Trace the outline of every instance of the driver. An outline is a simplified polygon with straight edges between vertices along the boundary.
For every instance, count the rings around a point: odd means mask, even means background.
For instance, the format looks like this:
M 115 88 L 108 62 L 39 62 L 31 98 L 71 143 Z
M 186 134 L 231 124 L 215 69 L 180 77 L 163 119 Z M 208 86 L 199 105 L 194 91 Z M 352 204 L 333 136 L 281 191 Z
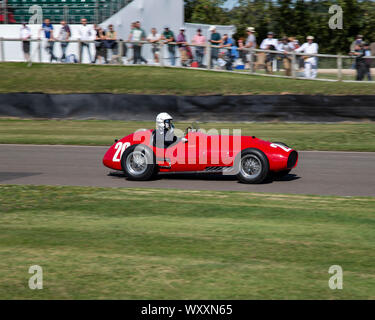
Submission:
M 161 113 L 157 115 L 156 120 L 156 126 L 154 143 L 156 143 L 156 146 L 162 148 L 167 148 L 175 142 L 176 142 L 177 138 L 174 134 L 174 129 L 173 118 L 167 113 Z

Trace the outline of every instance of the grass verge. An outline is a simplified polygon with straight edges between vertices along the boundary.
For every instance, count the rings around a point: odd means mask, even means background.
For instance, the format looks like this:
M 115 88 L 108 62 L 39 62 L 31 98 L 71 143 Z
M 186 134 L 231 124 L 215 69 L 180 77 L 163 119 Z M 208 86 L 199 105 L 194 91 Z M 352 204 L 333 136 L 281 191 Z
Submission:
M 328 150 L 351 151 L 375 151 L 375 123 L 344 123 L 324 124 L 278 123 L 203 123 L 199 126 L 207 130 L 214 128 L 219 129 L 241 129 L 243 135 L 254 135 L 262 139 L 273 141 L 280 141 L 300 150 Z M 121 121 L 107 121 L 89 120 L 85 121 L 71 120 L 18 120 L 0 119 L 0 143 L 33 144 L 101 145 L 111 145 L 115 138 L 121 138 L 141 128 L 151 128 L 155 127 L 155 122 Z M 183 130 L 191 124 L 179 122 L 176 127 Z
M 375 275 L 373 267 L 375 256 L 375 198 L 332 197 L 224 192 L 139 189 L 117 189 L 70 187 L 0 186 L 0 299 L 375 299 Z M 328 286 L 330 265 L 340 265 L 344 272 L 344 290 L 331 290 Z M 36 264 L 43 267 L 43 290 L 28 289 L 29 267 Z
M 375 83 L 351 83 L 307 81 L 235 74 L 195 70 L 189 70 L 166 68 L 114 66 L 34 64 L 30 69 L 23 63 L 0 63 L 0 73 L 7 76 L 0 77 L 0 93 L 19 92 L 70 93 L 95 93 L 99 92 L 112 93 L 155 94 L 196 95 L 221 94 L 313 94 L 336 95 L 374 95 Z

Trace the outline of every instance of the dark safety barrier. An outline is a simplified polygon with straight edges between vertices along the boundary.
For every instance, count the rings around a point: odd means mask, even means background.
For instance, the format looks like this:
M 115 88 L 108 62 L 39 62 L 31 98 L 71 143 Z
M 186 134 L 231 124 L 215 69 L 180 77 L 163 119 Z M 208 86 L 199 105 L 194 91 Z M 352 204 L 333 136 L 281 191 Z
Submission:
M 298 95 L 263 95 L 241 96 L 183 96 L 149 95 L 107 94 L 59 94 L 25 93 L 11 93 L 7 94 L 0 94 L 0 117 L 38 118 L 79 119 L 143 120 L 154 120 L 156 115 L 160 112 L 169 112 L 176 120 L 221 121 L 269 121 L 273 120 L 294 121 L 318 121 L 331 122 L 336 121 L 375 120 L 375 95 L 369 96 L 340 96 Z

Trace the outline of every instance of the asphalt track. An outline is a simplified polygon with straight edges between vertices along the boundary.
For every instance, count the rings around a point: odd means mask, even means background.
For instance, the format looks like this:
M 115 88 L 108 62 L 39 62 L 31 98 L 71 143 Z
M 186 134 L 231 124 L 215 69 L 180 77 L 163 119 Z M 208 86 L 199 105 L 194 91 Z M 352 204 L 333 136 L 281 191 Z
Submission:
M 0 184 L 56 185 L 114 187 L 139 187 L 205 190 L 221 190 L 255 192 L 353 196 L 375 196 L 375 153 L 339 152 L 300 152 L 299 165 L 288 176 L 281 180 L 268 182 L 260 185 L 249 185 L 238 183 L 235 177 L 207 174 L 174 174 L 160 175 L 156 180 L 145 182 L 134 182 L 126 180 L 121 174 L 110 174 L 111 170 L 104 167 L 101 160 L 108 147 L 61 146 L 10 145 L 0 145 Z

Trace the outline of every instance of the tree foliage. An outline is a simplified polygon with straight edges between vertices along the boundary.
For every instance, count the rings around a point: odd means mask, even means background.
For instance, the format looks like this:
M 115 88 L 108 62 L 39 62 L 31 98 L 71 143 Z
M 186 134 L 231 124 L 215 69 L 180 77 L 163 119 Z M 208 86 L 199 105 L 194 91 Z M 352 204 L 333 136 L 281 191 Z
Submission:
M 230 23 L 227 13 L 223 6 L 226 0 L 185 0 L 185 20 L 188 22 L 200 23 L 211 24 L 226 24 Z

